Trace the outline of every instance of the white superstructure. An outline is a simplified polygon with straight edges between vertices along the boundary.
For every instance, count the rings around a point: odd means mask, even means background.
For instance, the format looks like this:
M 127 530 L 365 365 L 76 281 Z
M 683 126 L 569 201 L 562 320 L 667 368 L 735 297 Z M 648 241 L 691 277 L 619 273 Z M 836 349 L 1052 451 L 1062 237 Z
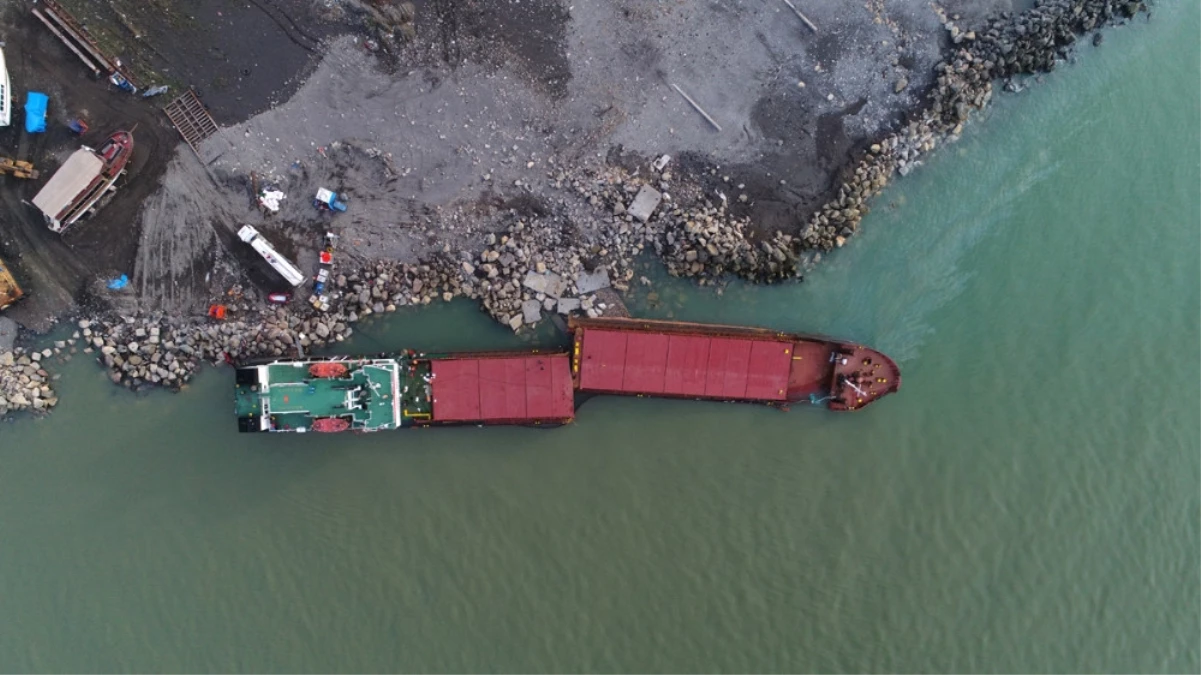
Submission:
M 253 226 L 245 225 L 239 230 L 238 235 L 242 240 L 248 243 L 279 273 L 294 287 L 301 285 L 305 281 L 305 276 L 296 266 L 281 255 L 272 247 L 270 243 L 261 236 Z
M 0 127 L 5 127 L 10 125 L 11 121 L 11 87 L 9 74 L 7 70 L 5 58 L 2 50 L 0 50 Z

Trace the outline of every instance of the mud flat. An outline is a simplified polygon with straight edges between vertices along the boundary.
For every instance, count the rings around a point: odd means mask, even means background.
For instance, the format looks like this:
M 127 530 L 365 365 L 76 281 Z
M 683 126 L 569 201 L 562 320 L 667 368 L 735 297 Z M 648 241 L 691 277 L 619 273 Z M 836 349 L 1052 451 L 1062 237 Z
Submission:
M 544 0 L 472 9 L 440 2 L 419 4 L 402 30 L 381 31 L 355 2 L 333 3 L 329 21 L 343 21 L 353 34 L 327 40 L 320 62 L 288 102 L 220 131 L 193 151 L 183 145 L 161 155 L 163 176 L 137 216 L 132 291 L 106 293 L 94 278 L 81 284 L 94 305 L 80 324 L 80 334 L 118 383 L 182 387 L 201 362 L 287 354 L 344 340 L 365 316 L 461 297 L 472 298 L 495 319 L 518 331 L 553 314 L 621 312 L 619 295 L 637 282 L 632 265 L 637 256 L 654 255 L 674 274 L 717 285 L 731 275 L 765 283 L 798 278 L 826 252 L 845 244 L 887 182 L 920 166 L 923 155 L 956 138 L 973 112 L 989 104 L 996 82 L 1017 89 L 1023 76 L 1046 72 L 1072 56 L 1075 42 L 1098 28 L 1131 19 L 1145 6 L 1122 0 L 1053 0 L 1013 15 L 997 5 L 964 3 L 947 10 L 914 2 L 849 9 L 830 2 L 803 6 L 815 33 L 782 4 L 752 2 L 664 8 L 614 2 L 565 7 Z M 271 308 L 263 298 L 285 284 L 234 233 L 249 222 L 308 273 L 317 272 L 317 248 L 326 231 L 339 235 L 327 313 L 306 305 L 307 284 L 288 307 Z M 346 214 L 315 210 L 310 200 L 318 187 L 334 189 L 351 204 Z M 255 192 L 267 186 L 287 194 L 276 213 L 260 207 Z M 232 319 L 216 324 L 199 318 L 214 301 L 230 306 Z M 525 30 L 536 17 L 544 30 Z

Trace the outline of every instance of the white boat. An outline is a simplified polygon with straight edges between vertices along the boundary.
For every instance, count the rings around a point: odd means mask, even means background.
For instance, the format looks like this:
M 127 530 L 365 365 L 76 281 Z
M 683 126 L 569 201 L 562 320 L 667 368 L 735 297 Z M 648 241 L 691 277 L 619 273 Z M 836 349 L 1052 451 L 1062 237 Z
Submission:
M 0 127 L 6 127 L 10 125 L 11 121 L 11 90 L 9 74 L 7 69 L 3 51 L 0 49 Z

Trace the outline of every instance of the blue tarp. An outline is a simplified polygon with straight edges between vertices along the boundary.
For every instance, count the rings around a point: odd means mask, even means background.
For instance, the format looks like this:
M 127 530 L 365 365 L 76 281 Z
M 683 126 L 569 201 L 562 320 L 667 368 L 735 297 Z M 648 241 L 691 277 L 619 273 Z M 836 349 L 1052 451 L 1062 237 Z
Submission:
M 43 93 L 30 91 L 28 94 L 25 106 L 25 128 L 28 133 L 41 133 L 45 131 L 48 100 L 48 96 Z
M 125 288 L 129 282 L 127 275 L 123 274 L 121 276 L 108 282 L 106 287 L 110 290 L 120 290 Z

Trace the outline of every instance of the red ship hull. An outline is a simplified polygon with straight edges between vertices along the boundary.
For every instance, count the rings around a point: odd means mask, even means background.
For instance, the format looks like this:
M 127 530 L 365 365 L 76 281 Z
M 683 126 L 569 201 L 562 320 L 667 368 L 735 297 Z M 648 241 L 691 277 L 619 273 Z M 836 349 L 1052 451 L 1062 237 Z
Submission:
M 110 179 L 116 177 L 124 170 L 133 152 L 134 140 L 131 131 L 120 130 L 112 134 L 109 138 L 95 153 L 103 160 L 102 177 Z
M 825 337 L 752 328 L 667 321 L 627 319 L 571 319 L 573 335 L 573 378 L 577 392 L 752 402 L 782 407 L 795 402 L 823 404 L 835 411 L 857 410 L 900 388 L 900 369 L 884 354 L 861 345 Z

